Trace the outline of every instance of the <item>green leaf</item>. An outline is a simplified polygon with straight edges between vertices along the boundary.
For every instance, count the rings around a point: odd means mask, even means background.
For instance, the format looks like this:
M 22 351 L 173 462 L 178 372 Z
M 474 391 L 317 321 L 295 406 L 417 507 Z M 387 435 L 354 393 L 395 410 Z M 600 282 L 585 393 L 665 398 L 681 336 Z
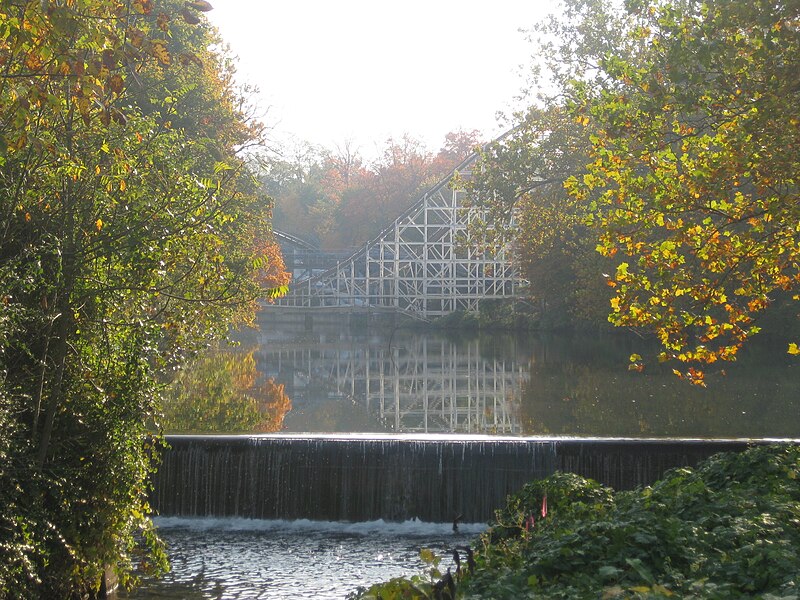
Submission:
M 634 569 L 639 576 L 645 581 L 651 585 L 654 581 L 653 576 L 649 569 L 644 565 L 641 559 L 635 558 L 626 558 L 625 561 L 630 567 Z
M 602 579 L 606 580 L 611 579 L 616 579 L 621 571 L 617 568 L 611 565 L 607 565 L 599 568 L 598 573 Z

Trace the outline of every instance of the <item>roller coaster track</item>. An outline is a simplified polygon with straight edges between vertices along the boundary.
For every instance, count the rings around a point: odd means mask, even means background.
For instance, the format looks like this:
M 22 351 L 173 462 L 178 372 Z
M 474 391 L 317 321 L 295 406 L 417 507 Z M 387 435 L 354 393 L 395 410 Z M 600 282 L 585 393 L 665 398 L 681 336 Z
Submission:
M 476 219 L 485 219 L 485 212 L 477 207 L 464 207 L 465 191 L 456 185 L 456 175 L 461 180 L 468 179 L 478 154 L 472 154 L 373 239 L 326 271 L 295 280 L 290 286 L 290 293 L 278 302 L 278 306 L 312 309 L 357 309 L 400 312 L 422 319 L 437 317 L 457 311 L 477 312 L 480 300 L 515 297 L 521 282 L 510 261 L 510 250 L 506 248 L 494 253 L 479 250 L 471 238 L 470 224 Z

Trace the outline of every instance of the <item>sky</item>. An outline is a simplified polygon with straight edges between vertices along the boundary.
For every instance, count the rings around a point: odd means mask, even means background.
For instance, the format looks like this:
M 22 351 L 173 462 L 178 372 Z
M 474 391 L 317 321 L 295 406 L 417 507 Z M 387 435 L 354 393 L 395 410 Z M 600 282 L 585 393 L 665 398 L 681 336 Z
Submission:
M 508 112 L 520 104 L 515 100 L 524 86 L 524 66 L 531 64 L 531 46 L 519 30 L 528 28 L 552 10 L 555 0 L 496 0 L 492 2 L 469 0 L 280 0 L 210 0 L 215 8 L 207 14 L 239 60 L 239 81 L 256 85 L 261 92 L 256 100 L 275 141 L 287 148 L 305 141 L 332 149 L 348 142 L 368 158 L 390 137 L 398 138 L 406 133 L 424 142 L 430 151 L 438 151 L 448 131 L 479 129 L 488 139 L 504 131 L 495 118 L 498 111 Z

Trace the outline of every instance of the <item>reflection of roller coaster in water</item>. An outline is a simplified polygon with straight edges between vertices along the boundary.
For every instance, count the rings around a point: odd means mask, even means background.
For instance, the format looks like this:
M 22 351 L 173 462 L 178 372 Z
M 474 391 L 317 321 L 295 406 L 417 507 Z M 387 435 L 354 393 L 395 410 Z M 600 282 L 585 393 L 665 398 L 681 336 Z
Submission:
M 347 400 L 364 409 L 381 423 L 384 430 L 399 432 L 433 433 L 440 432 L 517 434 L 520 430 L 517 408 L 525 373 L 515 360 L 505 357 L 487 357 L 481 354 L 478 340 L 454 342 L 443 338 L 409 333 L 355 337 L 311 332 L 299 338 L 262 340 L 259 353 L 261 371 L 285 383 L 296 410 L 312 412 L 326 403 Z

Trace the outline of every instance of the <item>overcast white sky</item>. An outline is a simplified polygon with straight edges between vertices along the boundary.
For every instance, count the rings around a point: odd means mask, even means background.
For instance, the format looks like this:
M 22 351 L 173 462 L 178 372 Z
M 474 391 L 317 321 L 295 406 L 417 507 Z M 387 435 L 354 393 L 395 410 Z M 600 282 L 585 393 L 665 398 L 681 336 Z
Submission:
M 259 107 L 268 109 L 266 121 L 275 128 L 274 137 L 281 141 L 291 138 L 331 147 L 351 140 L 368 157 L 389 137 L 408 133 L 424 141 L 430 150 L 437 151 L 448 131 L 479 129 L 489 137 L 501 132 L 495 118 L 495 112 L 512 108 L 523 83 L 521 67 L 530 63 L 530 47 L 518 29 L 526 29 L 553 9 L 556 0 L 495 0 L 491 2 L 471 0 L 280 0 L 211 0 L 215 9 L 207 14 L 240 59 L 239 70 L 242 79 L 260 87 Z

